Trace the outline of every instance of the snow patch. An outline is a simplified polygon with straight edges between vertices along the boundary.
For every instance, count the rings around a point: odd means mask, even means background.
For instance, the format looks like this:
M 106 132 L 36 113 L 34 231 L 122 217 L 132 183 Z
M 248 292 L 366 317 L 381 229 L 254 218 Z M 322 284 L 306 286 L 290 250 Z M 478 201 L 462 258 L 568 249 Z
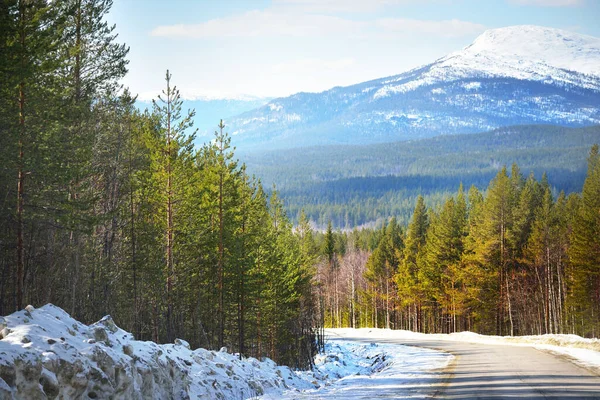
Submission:
M 319 388 L 301 390 L 291 389 L 275 396 L 270 394 L 260 397 L 260 399 L 341 399 L 350 397 L 357 399 L 388 398 L 398 398 L 413 397 L 416 388 L 423 395 L 431 394 L 431 372 L 444 369 L 454 357 L 450 354 L 429 349 L 401 345 L 374 343 L 367 340 L 362 342 L 341 340 L 330 340 L 336 335 L 328 335 L 325 352 L 315 357 L 315 367 L 313 371 L 306 373 L 307 379 L 324 382 Z M 360 331 L 359 337 L 365 338 L 369 335 L 363 335 L 364 331 Z
M 468 90 L 475 90 L 480 88 L 481 86 L 481 82 L 470 82 L 463 84 L 463 87 Z
M 273 103 L 269 103 L 268 106 L 271 111 L 281 111 L 283 108 L 283 106 L 279 104 Z

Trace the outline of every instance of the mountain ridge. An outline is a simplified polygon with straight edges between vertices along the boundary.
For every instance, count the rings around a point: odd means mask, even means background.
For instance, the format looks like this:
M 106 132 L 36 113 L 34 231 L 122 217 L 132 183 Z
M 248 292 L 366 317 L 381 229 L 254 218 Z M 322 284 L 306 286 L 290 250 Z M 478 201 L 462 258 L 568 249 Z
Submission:
M 298 93 L 291 96 L 272 100 L 265 105 L 225 120 L 234 142 L 242 150 L 255 150 L 293 148 L 311 145 L 354 143 L 359 144 L 378 143 L 429 137 L 444 134 L 472 133 L 510 125 L 537 124 L 551 124 L 574 127 L 600 124 L 600 38 L 555 29 L 525 25 L 485 31 L 470 45 L 426 65 L 392 76 L 368 81 L 345 87 L 336 87 L 320 93 Z M 528 37 L 530 42 L 516 47 Z

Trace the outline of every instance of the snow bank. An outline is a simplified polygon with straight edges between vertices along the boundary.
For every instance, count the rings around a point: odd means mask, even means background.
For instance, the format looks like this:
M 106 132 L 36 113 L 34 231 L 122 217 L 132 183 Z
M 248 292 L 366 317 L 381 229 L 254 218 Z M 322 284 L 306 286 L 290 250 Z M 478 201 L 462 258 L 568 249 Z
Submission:
M 201 349 L 191 350 L 187 342 L 177 339 L 174 344 L 160 344 L 134 340 L 133 335 L 117 327 L 109 315 L 89 327 L 70 317 L 66 312 L 50 303 L 38 309 L 29 306 L 25 309 L 0 319 L 0 399 L 44 398 L 143 399 L 241 399 L 269 393 L 277 394 L 293 386 L 302 389 L 314 388 L 319 384 L 304 377 L 286 367 L 278 366 L 269 358 L 262 361 L 252 358 L 239 360 L 237 356 L 223 351 L 218 352 Z
M 325 353 L 315 356 L 315 367 L 313 371 L 305 372 L 306 378 L 321 382 L 320 388 L 299 390 L 295 388 L 274 396 L 269 394 L 259 398 L 263 400 L 297 399 L 337 399 L 350 398 L 355 399 L 390 398 L 418 397 L 427 397 L 432 394 L 431 375 L 442 371 L 454 357 L 448 353 L 429 349 L 393 344 L 385 344 L 340 340 L 326 342 Z M 357 338 L 361 335 L 353 335 Z
M 344 338 L 359 337 L 373 340 L 382 339 L 431 339 L 488 344 L 523 346 L 529 346 L 569 356 L 583 366 L 600 368 L 600 339 L 588 339 L 576 335 L 560 334 L 554 334 L 523 336 L 494 336 L 482 335 L 470 332 L 460 332 L 448 334 L 426 334 L 402 330 L 396 330 L 369 328 L 354 329 L 349 328 L 325 330 L 329 335 Z

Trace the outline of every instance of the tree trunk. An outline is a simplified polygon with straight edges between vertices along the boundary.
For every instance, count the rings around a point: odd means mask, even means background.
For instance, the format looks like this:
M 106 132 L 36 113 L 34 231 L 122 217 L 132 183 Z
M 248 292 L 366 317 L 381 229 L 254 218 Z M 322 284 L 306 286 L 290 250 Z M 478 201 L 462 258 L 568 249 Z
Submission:
M 351 274 L 351 304 L 350 302 L 351 308 L 351 326 L 352 328 L 356 328 L 356 322 L 355 303 L 355 299 L 356 295 L 355 290 L 355 276 L 354 265 L 352 265 Z
M 246 212 L 247 214 L 246 205 L 247 199 L 244 194 L 243 204 L 244 208 L 242 222 L 242 231 L 241 233 L 243 237 L 242 242 L 242 246 L 240 268 L 238 310 L 238 324 L 239 346 L 239 359 L 241 360 L 245 351 L 244 344 L 245 339 L 244 324 L 244 316 L 245 308 L 244 310 L 245 298 L 245 273 L 246 255 L 245 242 L 246 238 L 244 237 L 246 233 Z
M 24 288 L 24 223 L 23 219 L 24 207 L 24 182 L 25 178 L 24 167 L 25 114 L 25 83 L 23 78 L 19 84 L 19 135 L 18 176 L 17 201 L 17 259 L 16 274 L 17 286 L 15 307 L 16 311 L 20 310 L 23 304 Z M 23 1 L 19 1 L 19 8 L 20 27 L 21 63 L 21 70 L 24 74 L 25 66 L 25 5 Z
M 514 336 L 514 328 L 512 312 L 512 307 L 510 293 L 508 275 L 506 278 L 506 294 L 507 298 L 508 310 L 510 326 L 510 336 Z
M 218 336 L 218 345 L 220 349 L 224 344 L 224 266 L 224 243 L 223 198 L 224 165 L 221 163 L 219 174 L 219 209 L 218 213 L 219 217 L 219 245 L 218 252 L 219 250 L 218 267 L 218 289 L 219 293 L 218 308 L 219 329 Z M 223 129 L 224 127 L 222 119 L 219 126 L 220 130 L 220 159 L 223 163 Z
M 169 72 L 167 70 L 167 158 L 167 241 L 166 245 L 167 273 L 167 342 L 172 342 L 172 315 L 173 311 L 172 298 L 173 280 L 174 276 L 173 255 L 173 221 L 172 198 L 172 182 L 171 159 L 172 154 L 171 143 L 171 101 L 170 78 Z
M 389 329 L 390 329 L 390 323 L 389 304 L 389 280 L 386 275 L 386 328 Z
M 141 328 L 139 321 L 138 295 L 137 272 L 136 247 L 135 222 L 134 190 L 133 185 L 133 154 L 132 156 L 133 146 L 131 127 L 129 129 L 130 141 L 129 158 L 130 204 L 130 221 L 131 249 L 131 259 L 134 297 L 133 312 L 133 331 L 136 339 L 140 340 Z

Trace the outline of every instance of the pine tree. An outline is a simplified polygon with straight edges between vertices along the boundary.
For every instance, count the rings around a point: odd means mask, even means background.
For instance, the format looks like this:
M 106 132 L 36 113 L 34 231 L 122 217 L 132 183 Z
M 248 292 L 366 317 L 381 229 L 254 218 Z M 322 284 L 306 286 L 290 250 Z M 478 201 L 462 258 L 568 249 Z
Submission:
M 545 187 L 541 206 L 536 211 L 535 219 L 525 252 L 530 264 L 530 268 L 534 269 L 536 279 L 539 283 L 538 295 L 541 300 L 538 304 L 544 305 L 539 315 L 543 315 L 543 320 L 539 322 L 544 328 L 544 333 L 558 333 L 561 317 L 559 313 L 561 308 L 562 300 L 559 294 L 562 279 L 560 266 L 563 261 L 559 241 L 560 228 L 558 225 L 560 221 L 549 187 Z M 529 309 L 535 309 L 537 304 L 530 304 Z M 534 316 L 530 315 L 525 317 L 532 320 Z
M 483 260 L 492 267 L 497 279 L 495 290 L 498 294 L 497 298 L 496 323 L 496 334 L 500 335 L 505 332 L 506 317 L 509 321 L 509 333 L 514 335 L 514 325 L 512 315 L 512 304 L 510 294 L 510 275 L 512 267 L 511 250 L 509 243 L 509 234 L 513 224 L 513 209 L 515 202 L 515 192 L 517 188 L 515 182 L 521 182 L 517 177 L 509 178 L 506 169 L 504 167 L 490 183 L 484 205 L 482 229 L 480 233 L 482 237 L 481 245 L 478 249 Z M 515 166 L 512 173 L 516 173 Z
M 56 15 L 56 6 L 40 0 L 21 0 L 14 2 L 8 2 L 5 12 L 12 16 L 14 23 L 8 25 L 4 31 L 8 40 L 6 51 L 9 72 L 17 79 L 7 81 L 8 85 L 12 84 L 12 98 L 18 99 L 13 108 L 14 122 L 10 125 L 18 132 L 15 136 L 18 142 L 16 179 L 17 185 L 15 206 L 16 220 L 15 308 L 20 309 L 23 305 L 25 294 L 26 253 L 25 255 L 26 220 L 36 221 L 34 213 L 26 215 L 26 207 L 38 202 L 36 191 L 43 191 L 43 171 L 48 171 L 42 165 L 43 159 L 51 155 L 44 148 L 52 148 L 52 137 L 58 102 L 55 75 L 60 58 L 56 52 L 61 27 Z M 24 202 L 28 196 L 28 205 Z
M 337 318 L 338 314 L 337 303 L 337 262 L 335 248 L 335 240 L 333 232 L 331 219 L 328 223 L 323 246 L 323 252 L 327 261 L 327 268 L 325 274 L 325 282 L 327 289 L 327 303 L 329 319 L 329 326 L 334 327 L 340 322 Z M 325 313 L 325 318 L 327 318 L 327 313 Z
M 542 200 L 543 193 L 541 187 L 537 182 L 532 173 L 527 179 L 521 189 L 517 199 L 515 196 L 515 202 L 513 214 L 514 222 L 512 227 L 508 233 L 508 241 L 511 248 L 513 258 L 517 260 L 522 257 L 522 252 L 526 245 L 528 239 L 531 233 L 534 216 Z
M 440 327 L 444 330 L 456 329 L 456 288 L 459 283 L 457 270 L 463 253 L 464 246 L 463 242 L 466 228 L 466 205 L 461 186 L 458 200 L 449 197 L 438 214 L 434 214 L 427 235 L 422 257 L 418 258 L 419 270 L 419 279 L 422 283 L 424 292 L 434 302 L 442 307 L 442 312 L 453 317 L 452 320 L 448 319 L 448 326 Z M 438 310 L 434 309 L 434 313 Z
M 175 264 L 173 252 L 174 248 L 174 215 L 177 192 L 174 170 L 177 162 L 181 160 L 191 153 L 192 143 L 195 133 L 186 137 L 185 131 L 193 125 L 194 112 L 189 112 L 185 117 L 181 115 L 183 103 L 177 88 L 171 86 L 171 75 L 167 69 L 165 78 L 166 88 L 158 98 L 158 102 L 153 100 L 154 113 L 160 118 L 161 134 L 163 142 L 157 156 L 159 164 L 157 166 L 159 179 L 164 180 L 164 202 L 166 214 L 165 225 L 165 262 L 167 317 L 166 325 L 167 329 L 167 341 L 170 342 L 174 339 L 173 334 L 173 288 L 175 276 Z

